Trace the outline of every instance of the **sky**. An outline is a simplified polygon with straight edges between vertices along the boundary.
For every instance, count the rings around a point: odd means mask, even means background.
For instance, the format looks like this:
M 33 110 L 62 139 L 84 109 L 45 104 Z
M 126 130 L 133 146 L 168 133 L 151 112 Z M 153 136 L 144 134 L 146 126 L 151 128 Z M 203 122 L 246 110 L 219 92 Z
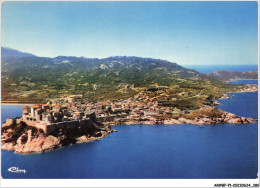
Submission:
M 82 56 L 92 58 L 102 58 L 112 56 L 133 56 L 157 58 L 171 61 L 183 65 L 209 65 L 258 64 L 258 8 L 257 2 L 204 2 L 200 1 L 196 2 L 179 2 L 174 2 L 6 2 L 2 4 L 1 33 L 2 40 L 1 45 L 40 56 L 47 57 L 55 57 L 60 55 L 73 56 Z

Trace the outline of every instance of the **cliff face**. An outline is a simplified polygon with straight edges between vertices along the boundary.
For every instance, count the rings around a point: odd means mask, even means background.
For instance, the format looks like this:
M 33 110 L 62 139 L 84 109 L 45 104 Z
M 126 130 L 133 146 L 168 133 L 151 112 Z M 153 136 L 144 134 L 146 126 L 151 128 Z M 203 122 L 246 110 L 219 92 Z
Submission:
M 40 129 L 33 127 L 29 126 L 23 122 L 20 123 L 2 127 L 1 134 L 1 149 L 12 151 L 13 149 L 17 153 L 25 154 L 32 153 L 41 153 L 53 150 L 77 143 L 88 142 L 93 140 L 97 140 L 106 136 L 111 133 L 115 131 L 109 127 L 97 122 L 93 116 L 89 121 L 86 121 L 80 124 L 79 126 L 70 128 L 66 127 L 52 131 L 48 136 Z

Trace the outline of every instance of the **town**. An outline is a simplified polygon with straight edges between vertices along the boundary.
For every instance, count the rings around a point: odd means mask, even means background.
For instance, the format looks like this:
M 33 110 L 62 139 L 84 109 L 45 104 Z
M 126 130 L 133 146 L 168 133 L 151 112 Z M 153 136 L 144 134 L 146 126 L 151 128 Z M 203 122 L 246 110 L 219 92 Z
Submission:
M 7 126 L 13 124 L 18 124 L 22 121 L 29 125 L 43 130 L 47 134 L 58 127 L 70 124 L 73 125 L 77 121 L 87 120 L 90 114 L 95 113 L 97 121 L 106 125 L 127 124 L 134 124 L 138 123 L 147 124 L 164 124 L 164 118 L 168 115 L 172 117 L 172 114 L 179 115 L 185 112 L 177 108 L 160 106 L 158 100 L 158 96 L 150 97 L 146 94 L 155 92 L 147 90 L 125 100 L 108 100 L 104 102 L 96 102 L 98 103 L 88 102 L 86 105 L 82 100 L 82 95 L 73 95 L 66 97 L 48 100 L 46 104 L 36 104 L 32 106 L 24 106 L 22 110 L 22 117 L 7 119 L 3 126 Z M 155 90 L 158 92 L 164 92 L 166 88 L 163 87 Z
M 94 114 L 95 120 L 107 126 L 122 124 L 128 125 L 133 124 L 181 124 L 185 123 L 196 124 L 211 124 L 224 122 L 235 123 L 247 123 L 251 120 L 242 119 L 237 116 L 220 111 L 210 105 L 203 105 L 198 109 L 181 109 L 171 106 L 164 106 L 159 103 L 164 100 L 170 97 L 167 93 L 168 87 L 164 86 L 160 86 L 158 87 L 148 88 L 130 98 L 122 100 L 110 100 L 93 103 L 92 101 L 84 102 L 82 95 L 73 95 L 49 100 L 44 104 L 35 104 L 32 106 L 24 106 L 22 110 L 22 117 L 12 118 L 7 119 L 2 126 L 8 126 L 14 124 L 18 124 L 21 122 L 25 122 L 26 124 L 43 130 L 46 135 L 50 134 L 53 131 L 61 128 L 78 126 L 83 121 L 88 121 L 91 115 Z M 177 95 L 184 99 L 189 99 L 197 97 L 207 97 L 200 94 L 194 95 L 184 92 Z M 212 119 L 212 113 L 216 113 L 219 118 Z M 201 115 L 191 118 L 194 112 Z M 218 105 L 220 102 L 214 101 L 213 105 Z M 172 98 L 170 99 L 176 101 L 181 99 Z M 228 98 L 226 93 L 222 98 Z

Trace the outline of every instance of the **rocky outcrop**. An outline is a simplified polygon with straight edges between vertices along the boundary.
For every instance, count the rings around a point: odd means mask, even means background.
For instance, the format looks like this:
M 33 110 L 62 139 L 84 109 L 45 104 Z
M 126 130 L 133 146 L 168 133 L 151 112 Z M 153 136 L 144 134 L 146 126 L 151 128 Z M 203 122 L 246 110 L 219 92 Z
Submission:
M 225 93 L 221 96 L 220 100 L 221 99 L 230 99 L 230 98 L 229 94 Z
M 223 111 L 218 109 L 219 113 L 218 116 L 203 115 L 194 117 L 195 118 L 182 117 L 174 119 L 168 119 L 160 120 L 160 124 L 194 124 L 196 125 L 209 124 L 207 125 L 214 124 L 228 123 L 233 124 L 243 124 L 256 122 L 257 120 L 251 118 L 241 117 L 231 113 Z M 155 121 L 145 120 L 147 121 L 136 121 L 131 120 L 123 122 L 126 125 L 141 124 L 148 125 L 152 125 L 156 124 Z M 207 110 L 210 111 L 217 108 L 212 107 L 208 107 Z
M 164 124 L 196 124 L 200 125 L 201 124 L 218 124 L 222 123 L 239 124 L 252 123 L 257 121 L 257 120 L 250 118 L 241 117 L 234 114 L 217 109 L 218 114 L 213 116 L 204 115 L 193 117 L 195 118 L 188 118 L 182 117 L 178 119 L 173 119 L 164 121 Z M 213 111 L 216 110 L 216 108 L 212 107 L 207 107 L 206 111 L 207 110 L 209 114 Z
M 246 84 L 243 88 L 237 91 L 238 92 L 257 92 L 258 90 L 258 85 L 252 84 Z
M 60 144 L 60 139 L 51 135 L 47 137 L 46 138 L 44 141 L 42 145 L 42 149 L 44 150 L 48 150 L 53 148 L 54 150 L 57 145 L 58 147 L 59 142 Z
M 96 122 L 95 117 L 92 117 L 90 121 L 85 124 L 81 124 L 80 127 L 66 128 L 53 131 L 50 135 L 46 135 L 42 130 L 37 128 L 28 126 L 22 122 L 19 124 L 2 127 L 1 136 L 1 149 L 15 152 L 20 154 L 39 153 L 50 151 L 70 145 L 74 144 L 79 143 L 87 142 L 100 139 L 115 131 L 109 127 L 111 126 L 106 126 L 100 123 Z
M 14 143 L 10 142 L 8 143 L 3 143 L 1 147 L 1 149 L 10 151 L 14 150 Z
M 251 118 L 241 117 L 231 113 L 227 112 L 226 112 L 215 107 L 209 106 L 204 106 L 198 110 L 194 110 L 189 114 L 185 114 L 178 118 L 172 119 L 167 119 L 153 120 L 149 119 L 140 121 L 134 120 L 125 120 L 123 124 L 127 125 L 140 124 L 148 125 L 163 124 L 194 124 L 196 125 L 209 124 L 207 125 L 214 124 L 228 123 L 233 124 L 244 124 L 256 122 L 257 120 Z M 106 124 L 110 123 L 112 122 L 106 122 Z M 112 124 L 116 126 L 116 123 Z

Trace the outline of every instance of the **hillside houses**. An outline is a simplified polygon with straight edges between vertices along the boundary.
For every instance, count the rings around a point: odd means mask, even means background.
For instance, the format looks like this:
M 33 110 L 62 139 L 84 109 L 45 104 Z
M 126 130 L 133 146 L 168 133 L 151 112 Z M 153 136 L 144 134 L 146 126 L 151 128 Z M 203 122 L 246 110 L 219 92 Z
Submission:
M 87 120 L 90 114 L 95 113 L 98 120 L 99 121 L 105 124 L 109 124 L 111 125 L 116 124 L 143 123 L 149 123 L 153 124 L 155 123 L 162 122 L 164 118 L 177 117 L 184 113 L 183 111 L 175 107 L 166 107 L 158 105 L 161 100 L 165 100 L 168 96 L 168 95 L 164 93 L 164 88 L 155 92 L 160 92 L 160 95 L 154 95 L 153 91 L 144 91 L 139 93 L 131 98 L 112 101 L 110 100 L 106 101 L 90 102 L 83 102 L 81 96 L 77 95 L 49 100 L 44 104 L 36 104 L 32 106 L 25 106 L 22 110 L 22 117 L 13 121 L 23 121 L 32 126 L 37 126 L 43 129 L 47 130 L 46 126 L 47 127 L 59 123 L 60 125 L 63 123 L 77 121 Z M 6 124 L 10 124 L 13 120 L 7 120 Z

